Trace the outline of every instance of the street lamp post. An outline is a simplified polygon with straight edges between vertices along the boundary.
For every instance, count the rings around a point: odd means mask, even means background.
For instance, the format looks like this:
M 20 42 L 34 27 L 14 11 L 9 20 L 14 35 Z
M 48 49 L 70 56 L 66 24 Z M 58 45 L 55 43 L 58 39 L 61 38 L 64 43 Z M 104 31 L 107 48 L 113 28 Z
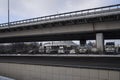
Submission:
M 8 28 L 10 28 L 10 4 L 9 0 L 8 1 Z

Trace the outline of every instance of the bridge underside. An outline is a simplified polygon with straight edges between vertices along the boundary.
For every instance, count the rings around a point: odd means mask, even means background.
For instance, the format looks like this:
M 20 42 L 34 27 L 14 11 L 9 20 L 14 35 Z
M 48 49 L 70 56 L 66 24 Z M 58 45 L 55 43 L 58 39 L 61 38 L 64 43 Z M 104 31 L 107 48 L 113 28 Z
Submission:
M 114 31 L 100 32 L 94 32 L 90 33 L 92 32 L 80 33 L 76 33 L 62 34 L 44 35 L 40 36 L 42 35 L 30 36 L 16 37 L 1 38 L 0 39 L 0 43 L 16 42 L 27 42 L 42 41 L 54 41 L 69 40 L 83 40 L 81 39 L 90 40 L 96 40 L 96 33 L 103 33 L 104 37 L 104 39 L 108 40 L 111 39 L 120 39 L 120 33 L 119 35 L 120 30 L 114 30 Z

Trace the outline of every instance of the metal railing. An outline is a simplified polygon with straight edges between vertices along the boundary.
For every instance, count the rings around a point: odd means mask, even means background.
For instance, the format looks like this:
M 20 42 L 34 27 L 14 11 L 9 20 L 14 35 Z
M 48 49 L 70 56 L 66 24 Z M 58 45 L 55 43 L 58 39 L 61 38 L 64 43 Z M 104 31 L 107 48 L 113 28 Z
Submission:
M 64 13 L 52 15 L 40 17 L 29 19 L 17 21 L 11 22 L 10 21 L 9 26 L 19 25 L 23 24 L 27 24 L 37 22 L 47 21 L 59 19 L 64 18 L 75 17 L 79 16 L 83 16 L 95 14 L 99 14 L 103 13 L 116 11 L 120 11 L 120 4 L 115 4 L 117 5 L 113 5 L 101 7 L 89 9 L 77 11 Z M 8 25 L 8 23 L 2 23 L 4 24 L 0 24 L 0 27 L 7 27 Z

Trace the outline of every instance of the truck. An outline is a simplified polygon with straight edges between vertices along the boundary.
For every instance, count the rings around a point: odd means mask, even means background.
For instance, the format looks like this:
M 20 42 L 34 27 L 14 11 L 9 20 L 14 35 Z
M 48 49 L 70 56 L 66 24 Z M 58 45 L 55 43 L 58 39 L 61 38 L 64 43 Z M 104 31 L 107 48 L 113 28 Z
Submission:
M 115 54 L 116 53 L 115 42 L 106 42 L 105 49 L 105 53 L 108 54 Z
M 120 54 L 120 46 L 119 44 L 116 48 L 116 53 L 119 54 Z

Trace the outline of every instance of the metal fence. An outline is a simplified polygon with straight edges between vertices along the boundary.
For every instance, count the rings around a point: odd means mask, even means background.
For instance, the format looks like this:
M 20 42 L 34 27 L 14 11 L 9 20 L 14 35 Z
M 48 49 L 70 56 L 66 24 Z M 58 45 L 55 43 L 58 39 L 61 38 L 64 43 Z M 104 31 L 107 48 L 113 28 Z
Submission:
M 37 22 L 47 21 L 60 19 L 63 18 L 63 19 L 66 18 L 72 17 L 83 16 L 95 14 L 99 14 L 103 13 L 116 11 L 120 11 L 120 4 L 116 4 L 118 5 L 113 5 L 101 7 L 89 9 L 77 11 L 70 12 L 58 14 L 46 16 L 34 18 L 23 20 L 11 22 L 10 21 L 9 26 L 19 25 L 23 24 L 27 24 Z M 4 24 L 0 24 L 0 27 L 7 27 L 8 25 L 8 23 L 2 23 Z

